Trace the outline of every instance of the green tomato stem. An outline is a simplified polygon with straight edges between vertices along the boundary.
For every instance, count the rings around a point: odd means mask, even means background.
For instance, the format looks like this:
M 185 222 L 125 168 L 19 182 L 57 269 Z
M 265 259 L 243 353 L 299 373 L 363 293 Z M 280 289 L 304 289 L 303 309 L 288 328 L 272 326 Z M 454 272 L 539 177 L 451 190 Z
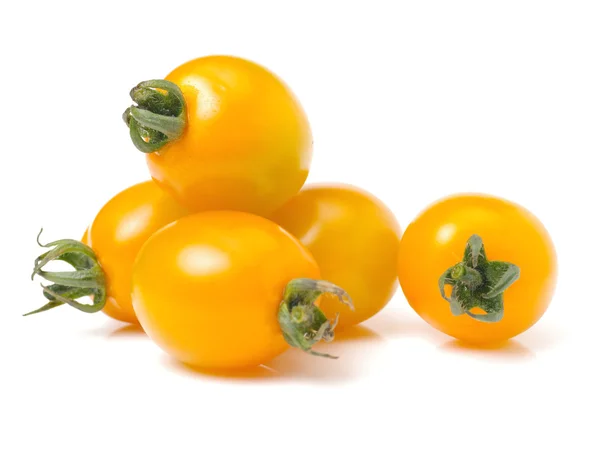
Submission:
M 54 284 L 42 285 L 43 295 L 48 301 L 45 305 L 24 315 L 26 316 L 49 310 L 61 305 L 67 304 L 83 312 L 92 313 L 99 311 L 103 308 L 106 302 L 106 286 L 104 273 L 93 250 L 88 246 L 78 241 L 68 239 L 51 242 L 47 244 L 41 244 L 39 238 L 43 230 L 38 235 L 37 243 L 42 247 L 51 249 L 35 259 L 34 267 L 31 278 L 38 276 Z M 51 261 L 63 261 L 71 265 L 76 270 L 67 272 L 50 272 L 42 269 Z M 77 301 L 80 297 L 93 297 L 93 304 L 87 304 Z
M 482 239 L 477 235 L 473 235 L 468 240 L 462 261 L 445 271 L 438 280 L 438 284 L 441 296 L 449 302 L 452 314 L 457 316 L 465 314 L 478 321 L 489 323 L 497 322 L 501 320 L 504 314 L 503 293 L 520 277 L 520 269 L 515 264 L 498 261 L 488 261 Z M 452 292 L 450 298 L 446 297 L 445 288 L 446 284 L 452 286 Z M 472 313 L 473 308 L 481 308 L 486 314 Z
M 169 142 L 179 139 L 182 135 L 186 126 L 186 106 L 182 91 L 176 84 L 165 80 L 149 80 L 139 84 L 130 91 L 130 96 L 136 104 L 126 109 L 122 117 L 130 130 L 130 136 L 137 149 L 145 153 L 151 153 L 157 151 Z
M 322 311 L 313 303 L 324 293 L 330 293 L 334 295 L 344 304 L 353 310 L 354 306 L 348 294 L 341 288 L 327 281 L 299 278 L 289 282 L 284 291 L 278 314 L 278 319 L 284 338 L 289 345 L 296 347 L 312 355 L 335 359 L 338 357 L 314 351 L 312 347 L 321 340 L 328 342 L 334 340 L 334 330 L 337 324 L 339 313 L 333 320 L 329 320 Z

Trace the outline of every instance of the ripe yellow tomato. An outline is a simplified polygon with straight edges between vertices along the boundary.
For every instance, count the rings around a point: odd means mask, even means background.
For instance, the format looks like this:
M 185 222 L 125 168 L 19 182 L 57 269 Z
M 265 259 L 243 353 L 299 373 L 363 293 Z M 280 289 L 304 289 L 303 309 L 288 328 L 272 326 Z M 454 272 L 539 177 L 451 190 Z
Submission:
M 319 269 L 313 257 L 298 241 L 276 224 L 266 219 L 244 212 L 218 211 L 200 213 L 183 218 L 155 233 L 142 248 L 135 263 L 133 277 L 133 305 L 140 323 L 148 335 L 169 354 L 182 362 L 207 369 L 231 369 L 261 364 L 282 352 L 288 347 L 286 340 L 294 346 L 293 339 L 284 338 L 278 316 L 284 293 L 292 280 L 315 279 L 319 277 Z M 300 300 L 297 292 L 288 297 L 292 321 L 299 322 L 322 313 L 313 306 L 315 295 L 307 303 L 308 309 L 294 308 Z M 319 338 L 328 336 L 333 327 L 322 321 L 317 330 L 302 329 L 299 339 L 311 333 Z
M 323 278 L 342 287 L 351 296 L 355 310 L 347 309 L 331 296 L 323 296 L 320 306 L 327 316 L 340 313 L 339 327 L 357 324 L 373 316 L 389 302 L 397 288 L 397 258 L 401 231 L 393 213 L 377 198 L 365 191 L 349 185 L 309 185 L 272 215 L 272 219 L 299 239 L 314 256 L 320 268 Z
M 406 229 L 400 245 L 398 270 L 401 287 L 410 305 L 429 324 L 452 337 L 475 344 L 490 344 L 506 340 L 523 332 L 537 322 L 547 309 L 553 293 L 556 279 L 556 257 L 551 238 L 539 220 L 525 208 L 500 198 L 481 195 L 457 195 L 440 201 L 426 209 Z
M 85 312 L 97 312 L 101 307 L 103 312 L 115 319 L 133 323 L 137 321 L 131 302 L 131 280 L 134 260 L 143 243 L 157 230 L 179 218 L 188 214 L 187 210 L 162 191 L 153 181 L 147 181 L 133 186 L 116 195 L 100 210 L 89 229 L 85 232 L 81 243 L 74 240 L 63 240 L 44 245 L 53 248 L 36 260 L 34 274 L 55 283 L 44 290 L 44 294 L 49 301 L 47 305 L 33 312 L 40 312 L 67 303 Z M 63 260 L 74 266 L 76 272 L 47 272 L 42 269 L 50 260 Z M 76 298 L 91 296 L 95 299 L 94 305 L 87 305 L 77 302 Z
M 275 75 L 260 65 L 240 58 L 227 56 L 211 56 L 192 60 L 176 68 L 165 79 L 142 83 L 132 90 L 132 97 L 138 105 L 126 110 L 125 119 L 130 126 L 132 139 L 138 148 L 147 153 L 147 161 L 152 177 L 167 191 L 193 211 L 218 210 L 234 210 L 262 213 L 271 212 L 300 190 L 308 174 L 312 153 L 312 135 L 306 115 L 291 90 Z M 173 105 L 177 98 L 181 98 L 182 108 Z
M 134 323 L 137 321 L 131 302 L 131 280 L 134 260 L 145 241 L 157 230 L 179 218 L 188 214 L 187 210 L 162 191 L 153 181 L 147 181 L 133 186 L 121 192 L 111 199 L 98 213 L 89 230 L 88 242 L 96 254 L 106 278 L 107 302 L 103 311 L 116 319 Z
M 126 322 L 137 323 L 137 319 L 133 316 L 133 317 L 122 309 L 116 301 L 114 295 L 112 296 L 105 296 L 105 302 L 104 306 L 101 311 L 114 319 Z M 91 242 L 89 238 L 89 227 L 85 232 L 81 240 L 82 243 L 91 247 Z

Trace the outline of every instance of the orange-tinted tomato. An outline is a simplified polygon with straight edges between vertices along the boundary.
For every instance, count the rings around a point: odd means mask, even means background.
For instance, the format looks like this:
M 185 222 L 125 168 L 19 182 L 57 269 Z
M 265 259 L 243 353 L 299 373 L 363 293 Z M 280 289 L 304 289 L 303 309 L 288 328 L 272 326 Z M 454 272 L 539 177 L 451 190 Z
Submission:
M 93 248 L 105 274 L 107 291 L 106 304 L 102 311 L 115 319 L 133 323 L 137 321 L 131 302 L 131 279 L 134 260 L 143 243 L 157 230 L 189 212 L 168 196 L 151 180 L 133 186 L 116 195 L 101 209 L 81 241 Z
M 399 260 L 399 278 L 402 289 L 409 303 L 420 316 L 435 328 L 453 337 L 476 344 L 488 344 L 506 340 L 523 332 L 539 320 L 550 303 L 556 280 L 556 259 L 553 244 L 546 230 L 537 218 L 523 207 L 499 198 L 481 195 L 457 195 L 443 200 L 429 207 L 406 229 L 400 245 Z M 476 320 L 466 314 L 453 315 L 449 303 L 442 298 L 438 282 L 444 272 L 461 261 L 466 243 L 472 235 L 481 236 L 488 261 L 501 261 L 514 264 L 520 269 L 520 278 L 504 291 L 504 315 L 498 322 L 490 323 Z M 479 310 L 472 313 L 483 313 Z
M 106 298 L 106 302 L 102 310 L 106 314 L 114 319 L 126 322 L 136 323 L 137 319 L 128 314 L 119 306 L 114 297 L 108 296 Z M 89 239 L 89 227 L 85 232 L 81 240 L 81 242 L 91 247 L 91 243 Z
M 133 276 L 133 305 L 140 323 L 148 335 L 169 354 L 187 364 L 212 369 L 238 368 L 263 363 L 287 349 L 278 321 L 278 310 L 286 284 L 296 278 L 319 278 L 319 270 L 312 256 L 298 241 L 276 224 L 263 218 L 242 212 L 221 211 L 200 213 L 183 218 L 155 233 L 142 248 L 135 264 Z
M 397 259 L 400 236 L 400 228 L 392 212 L 374 196 L 353 186 L 343 185 L 316 185 L 307 187 L 272 215 L 272 219 L 298 238 L 314 256 L 320 268 L 323 278 L 341 287 L 348 292 L 354 303 L 354 311 L 344 306 L 334 296 L 324 295 L 319 306 L 329 318 L 340 312 L 339 327 L 357 324 L 373 316 L 387 304 L 397 289 Z
M 158 151 L 146 156 L 151 175 L 163 188 L 192 210 L 196 211 L 229 209 L 259 213 L 271 212 L 300 190 L 307 176 L 312 154 L 312 136 L 307 118 L 300 104 L 291 91 L 277 76 L 257 64 L 240 58 L 225 56 L 211 56 L 193 60 L 176 68 L 165 79 L 181 87 L 187 108 L 187 125 L 182 137 L 167 144 Z

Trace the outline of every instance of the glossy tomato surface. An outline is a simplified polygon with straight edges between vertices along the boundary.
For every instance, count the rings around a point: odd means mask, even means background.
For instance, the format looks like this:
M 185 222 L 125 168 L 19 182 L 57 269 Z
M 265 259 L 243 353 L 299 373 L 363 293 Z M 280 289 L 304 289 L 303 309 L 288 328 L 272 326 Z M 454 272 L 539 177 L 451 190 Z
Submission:
M 354 302 L 355 311 L 351 311 L 332 296 L 324 295 L 319 306 L 329 318 L 340 312 L 339 327 L 357 324 L 371 317 L 383 308 L 392 297 L 397 288 L 397 268 L 398 250 L 401 232 L 393 213 L 373 195 L 356 187 L 340 184 L 308 186 L 272 215 L 272 219 L 298 238 L 314 256 L 321 270 L 322 277 L 346 290 Z
M 131 280 L 134 260 L 139 250 L 146 240 L 158 229 L 187 214 L 187 210 L 162 191 L 153 181 L 148 181 L 133 186 L 116 195 L 100 210 L 89 229 L 81 241 L 93 248 L 97 256 L 106 278 L 107 290 L 106 304 L 102 311 L 115 319 L 133 323 L 137 321 L 131 302 Z
M 319 270 L 314 259 L 301 243 L 273 222 L 251 214 L 240 212 L 221 211 L 199 213 L 181 219 L 153 235 L 142 248 L 135 265 L 133 277 L 133 305 L 140 323 L 149 336 L 168 353 L 182 362 L 207 369 L 228 369 L 257 365 L 267 361 L 288 348 L 280 329 L 277 316 L 284 289 L 289 281 L 296 278 L 319 278 Z
M 113 297 L 107 296 L 105 305 L 101 310 L 110 317 L 121 321 L 133 323 L 137 323 L 137 319 L 126 312 L 122 309 L 116 301 L 114 295 Z M 84 233 L 82 237 L 81 242 L 91 247 L 91 242 L 89 238 L 89 227 Z
M 152 177 L 166 190 L 193 211 L 229 209 L 259 213 L 271 212 L 299 191 L 307 177 L 312 155 L 312 135 L 306 115 L 291 90 L 277 76 L 258 64 L 239 58 L 227 56 L 211 56 L 193 60 L 178 67 L 165 78 L 181 87 L 185 99 L 187 111 L 187 125 L 182 137 L 167 144 L 158 151 L 146 157 Z
M 458 195 L 441 200 L 426 209 L 406 229 L 400 245 L 398 272 L 402 289 L 410 305 L 421 317 L 438 330 L 461 340 L 476 344 L 490 344 L 506 340 L 523 332 L 537 322 L 546 310 L 551 300 L 555 285 L 557 273 L 555 250 L 549 234 L 539 220 L 526 209 L 514 203 L 495 197 L 480 195 Z M 478 321 L 465 314 L 453 316 L 448 302 L 443 299 L 439 291 L 438 280 L 445 271 L 461 261 L 467 240 L 474 234 L 481 236 L 489 260 L 513 263 L 520 268 L 520 278 L 504 291 L 504 317 L 494 324 Z

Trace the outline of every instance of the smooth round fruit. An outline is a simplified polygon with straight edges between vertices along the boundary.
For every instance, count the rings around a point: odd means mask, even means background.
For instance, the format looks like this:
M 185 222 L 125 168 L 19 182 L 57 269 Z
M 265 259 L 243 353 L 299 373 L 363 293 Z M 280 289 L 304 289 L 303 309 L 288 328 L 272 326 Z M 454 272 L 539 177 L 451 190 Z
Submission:
M 353 300 L 355 310 L 351 311 L 331 296 L 324 295 L 319 306 L 329 318 L 340 312 L 339 327 L 357 324 L 373 316 L 389 302 L 397 288 L 397 259 L 401 231 L 393 213 L 379 200 L 368 192 L 349 185 L 309 185 L 270 217 L 299 239 L 315 257 L 323 278 L 345 289 Z
M 299 278 L 319 278 L 319 270 L 311 254 L 292 236 L 276 224 L 266 219 L 243 212 L 222 211 L 200 213 L 183 218 L 155 233 L 142 248 L 135 263 L 133 278 L 133 305 L 140 323 L 148 335 L 169 354 L 182 362 L 207 369 L 224 369 L 244 367 L 264 363 L 288 348 L 278 322 L 278 310 L 285 287 L 291 280 Z
M 137 319 L 124 311 L 117 303 L 113 297 L 107 296 L 104 307 L 102 308 L 102 312 L 115 319 L 126 322 L 137 323 Z M 91 247 L 91 243 L 89 239 L 89 228 L 85 230 L 85 231 L 83 236 L 81 240 L 82 243 Z
M 182 91 L 186 106 L 186 126 L 181 137 L 168 143 L 155 152 L 147 154 L 147 162 L 152 176 L 160 186 L 193 211 L 220 210 L 237 210 L 263 214 L 271 212 L 300 190 L 308 175 L 312 154 L 312 135 L 307 118 L 299 102 L 283 81 L 262 66 L 241 58 L 226 56 L 212 56 L 195 59 L 180 66 L 167 75 L 166 80 L 176 84 Z
M 116 195 L 100 210 L 89 229 L 84 236 L 82 242 L 92 247 L 105 274 L 107 295 L 105 307 L 101 310 L 115 319 L 133 323 L 137 321 L 131 302 L 131 280 L 134 260 L 145 241 L 157 230 L 179 218 L 188 214 L 187 210 L 162 191 L 153 181 L 148 181 L 130 187 Z
M 427 208 L 406 229 L 400 245 L 398 270 L 401 287 L 411 307 L 433 327 L 455 338 L 475 344 L 490 344 L 506 340 L 523 332 L 537 322 L 547 309 L 553 294 L 557 272 L 555 251 L 549 235 L 539 220 L 530 212 L 517 204 L 498 198 L 482 195 L 458 195 L 441 200 Z M 516 265 L 520 270 L 520 277 L 503 292 L 504 311 L 502 319 L 492 323 L 476 320 L 466 314 L 454 315 L 448 302 L 440 294 L 439 281 L 444 272 L 461 261 L 467 241 L 474 235 L 481 236 L 488 261 L 500 261 Z M 483 279 L 483 286 L 490 280 Z M 483 313 L 477 309 L 471 313 Z M 446 295 L 451 295 L 446 288 Z

